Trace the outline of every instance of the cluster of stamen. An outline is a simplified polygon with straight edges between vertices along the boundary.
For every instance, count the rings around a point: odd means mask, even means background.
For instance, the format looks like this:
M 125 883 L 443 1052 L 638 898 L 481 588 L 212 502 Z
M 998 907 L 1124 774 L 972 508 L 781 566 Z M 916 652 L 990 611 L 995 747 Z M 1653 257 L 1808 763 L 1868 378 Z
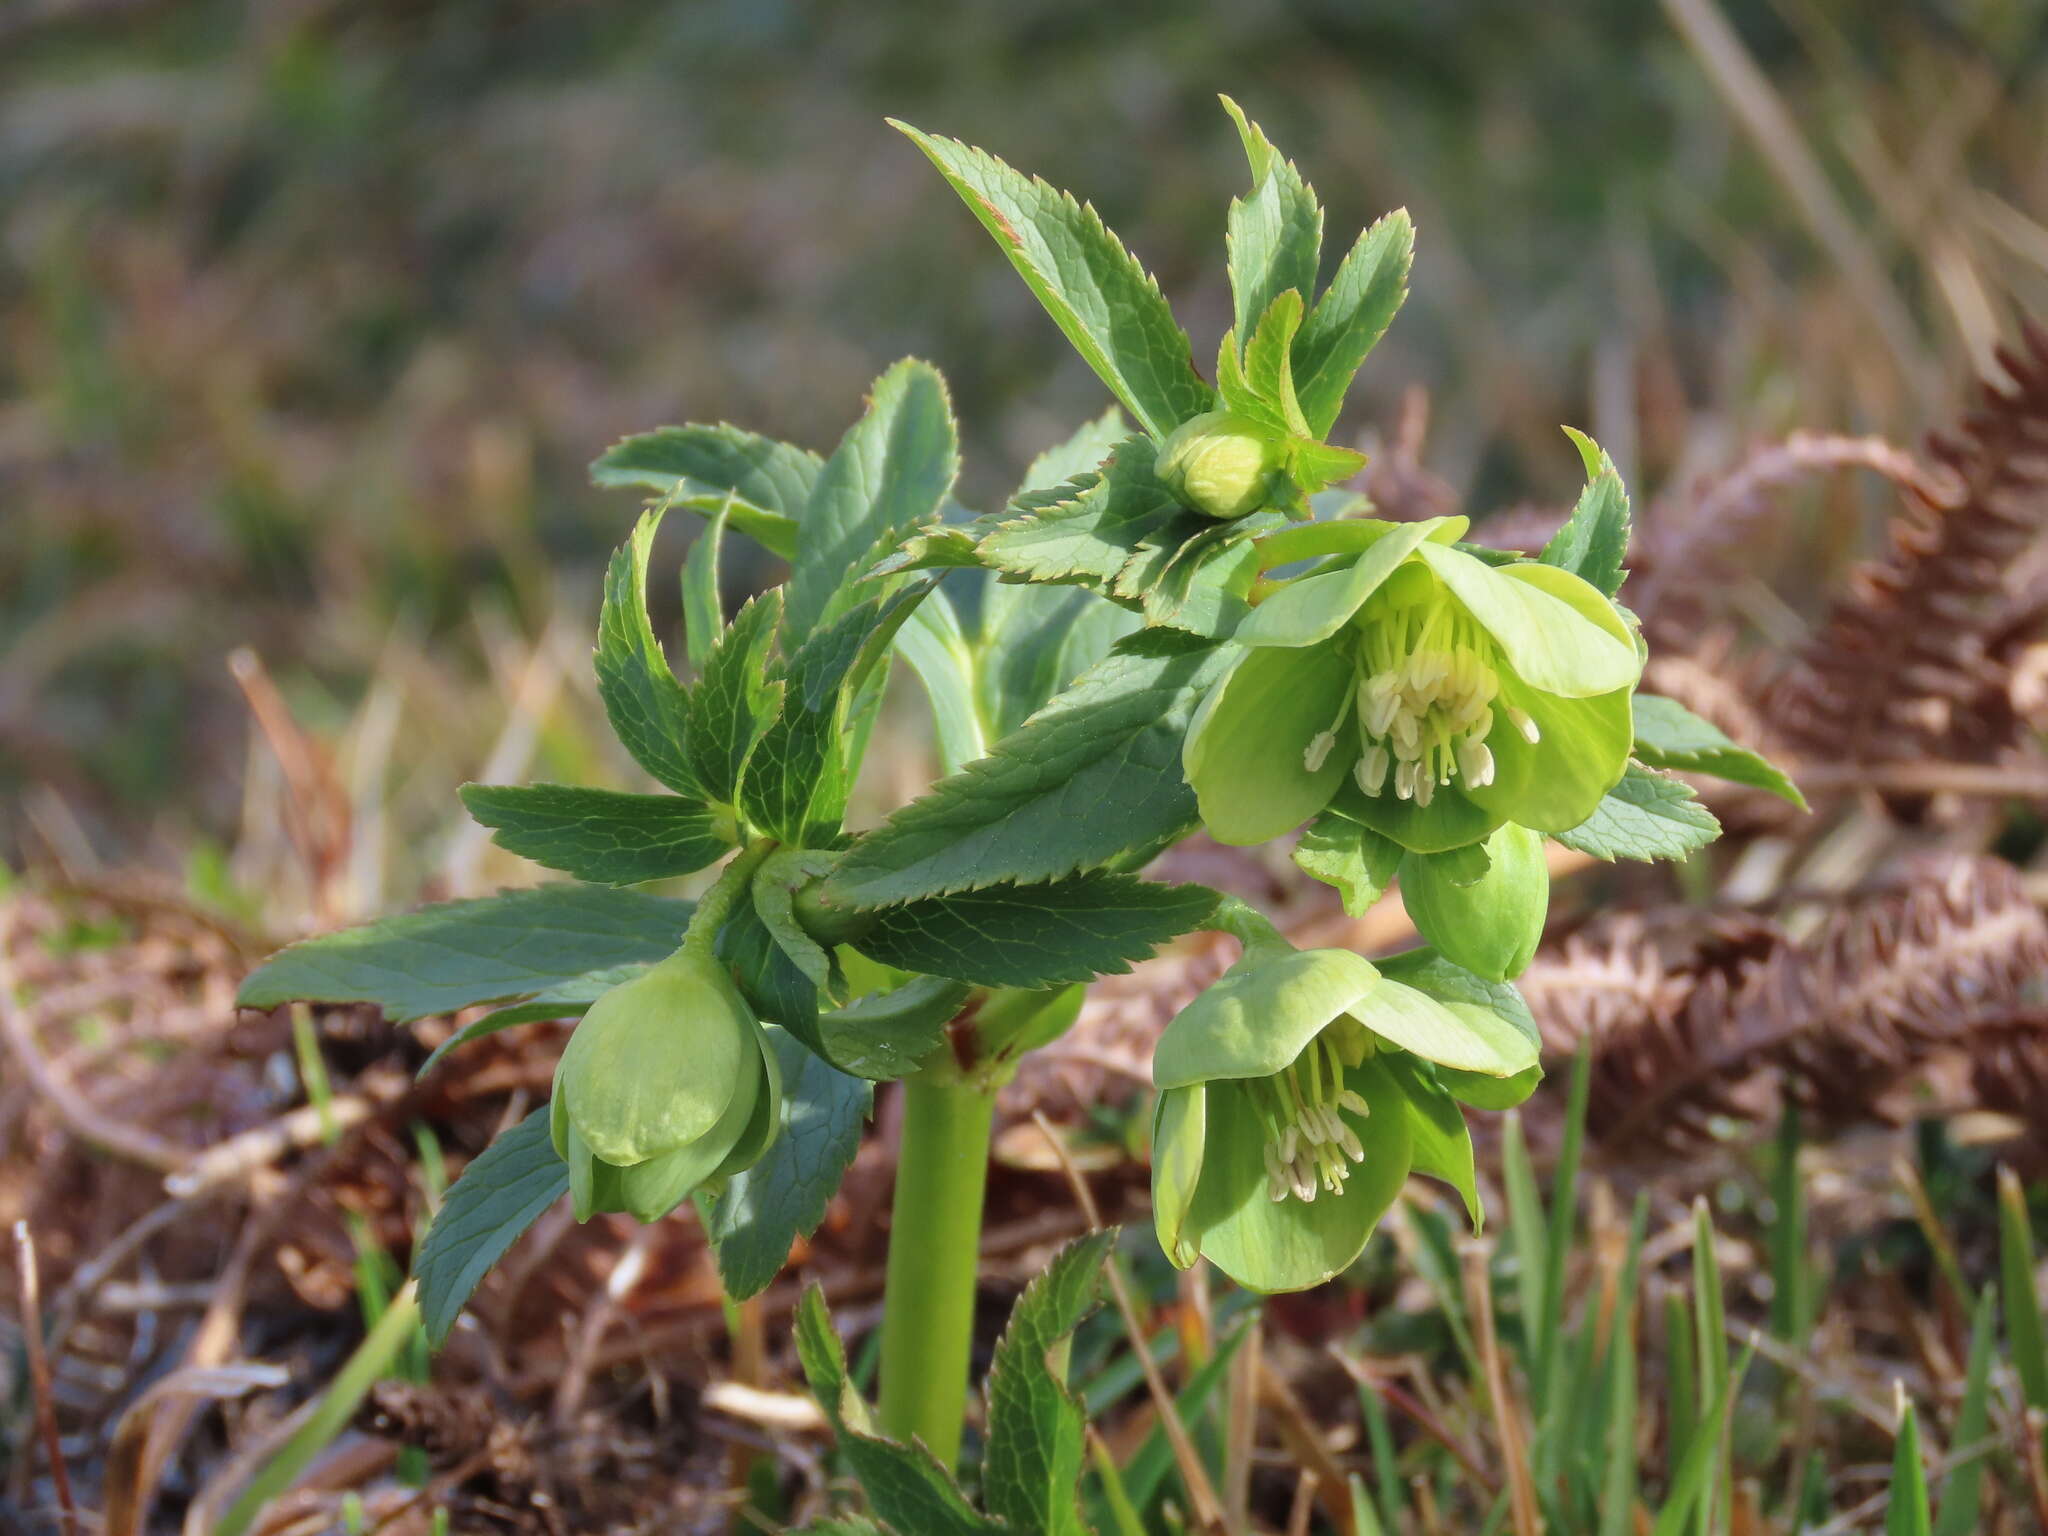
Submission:
M 1395 796 L 1427 808 L 1439 787 L 1459 780 L 1470 789 L 1492 784 L 1496 761 L 1486 741 L 1494 723 L 1499 680 L 1488 658 L 1492 647 L 1470 619 L 1447 603 L 1408 604 L 1377 616 L 1362 633 L 1355 653 L 1353 681 L 1331 726 L 1311 739 L 1303 754 L 1309 772 L 1320 770 L 1355 713 L 1361 749 L 1352 773 L 1362 793 L 1376 797 L 1391 783 Z M 1540 729 L 1527 712 L 1508 704 L 1500 710 L 1528 744 L 1540 741 Z
M 1324 1029 L 1288 1069 L 1253 1085 L 1267 1134 L 1262 1152 L 1271 1200 L 1278 1202 L 1293 1197 L 1311 1203 L 1320 1190 L 1339 1194 L 1355 1164 L 1363 1162 L 1364 1150 L 1354 1130 L 1342 1118 L 1344 1110 L 1364 1118 L 1370 1109 L 1363 1097 L 1345 1085 L 1344 1070 L 1362 1063 L 1373 1047 L 1366 1029 L 1347 1017 Z

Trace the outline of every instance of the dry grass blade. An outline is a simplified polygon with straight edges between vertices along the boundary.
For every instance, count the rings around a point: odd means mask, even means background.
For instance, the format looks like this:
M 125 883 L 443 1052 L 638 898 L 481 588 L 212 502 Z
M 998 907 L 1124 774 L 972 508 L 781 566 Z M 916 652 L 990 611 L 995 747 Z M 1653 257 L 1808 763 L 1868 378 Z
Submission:
M 47 1456 L 53 1486 L 66 1536 L 78 1536 L 81 1527 L 57 1425 L 51 1372 L 44 1347 L 38 1266 L 35 1246 L 26 1221 L 16 1221 L 14 1228 L 15 1255 L 24 1348 L 33 1395 L 37 1430 Z

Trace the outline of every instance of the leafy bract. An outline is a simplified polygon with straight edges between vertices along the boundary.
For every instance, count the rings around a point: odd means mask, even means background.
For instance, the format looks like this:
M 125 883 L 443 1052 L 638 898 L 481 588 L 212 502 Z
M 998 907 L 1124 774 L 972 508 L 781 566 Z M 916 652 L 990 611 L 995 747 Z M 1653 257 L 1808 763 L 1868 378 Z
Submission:
M 653 632 L 644 600 L 649 552 L 663 513 L 658 507 L 642 515 L 628 543 L 616 552 L 607 569 L 595 660 L 599 691 L 612 728 L 634 759 L 655 779 L 682 796 L 702 797 L 687 746 L 689 705 L 685 690 L 674 674 Z
M 1157 440 L 1211 405 L 1210 391 L 1194 371 L 1189 344 L 1156 284 L 1093 210 L 1036 178 L 1027 178 L 984 151 L 890 120 L 919 146 L 989 231 L 1070 342 L 1148 434 Z
M 1293 289 L 1303 301 L 1311 296 L 1317 275 L 1324 216 L 1314 194 L 1292 162 L 1286 160 L 1227 95 L 1222 102 L 1238 128 L 1250 166 L 1253 186 L 1248 196 L 1231 202 L 1227 223 L 1228 264 L 1233 293 L 1236 336 L 1248 339 L 1271 303 L 1283 292 Z
M 1689 785 L 1631 762 L 1624 778 L 1609 791 L 1591 817 L 1577 827 L 1552 834 L 1563 845 L 1602 860 L 1680 858 L 1716 839 L 1720 830 L 1717 818 L 1699 801 Z
M 873 1096 L 870 1083 L 836 1070 L 783 1030 L 771 1028 L 768 1039 L 778 1058 L 783 1092 L 781 1132 L 758 1162 L 734 1176 L 716 1202 L 708 1229 L 726 1295 L 743 1300 L 763 1290 L 782 1269 L 792 1242 L 814 1232 L 858 1148 Z
M 549 1139 L 549 1107 L 542 1104 L 473 1159 L 449 1189 L 424 1238 L 414 1264 L 423 1324 L 430 1343 L 439 1346 L 481 1278 L 541 1214 L 568 1190 L 568 1171 Z
M 560 884 L 437 905 L 290 945 L 246 978 L 236 998 L 241 1007 L 268 1008 L 296 1000 L 375 1003 L 399 1024 L 477 1004 L 525 996 L 609 967 L 657 961 L 675 950 L 693 905 L 627 890 L 575 884 Z
M 1647 766 L 1706 775 L 1768 791 L 1805 810 L 1806 800 L 1790 778 L 1760 755 L 1737 744 L 1716 727 L 1672 699 L 1638 693 L 1633 696 L 1634 756 Z
M 1392 880 L 1405 852 L 1398 844 L 1372 830 L 1333 813 L 1324 812 L 1305 829 L 1293 853 L 1293 861 L 1304 873 L 1338 890 L 1347 916 L 1361 917 L 1376 902 Z
M 1193 707 L 1222 666 L 1216 647 L 1149 635 L 1130 637 L 1131 650 L 1110 654 L 976 762 L 940 783 L 858 842 L 826 885 L 832 900 L 848 906 L 880 906 L 1000 883 L 1048 880 L 1150 851 L 1193 827 L 1195 799 L 1180 775 L 1180 747 Z
M 822 463 L 817 454 L 725 424 L 668 427 L 626 438 L 605 451 L 591 466 L 592 481 L 604 487 L 639 486 L 657 493 L 666 502 L 710 516 L 729 506 L 730 524 L 785 559 L 796 555 L 797 518 L 804 508 Z
M 707 797 L 720 804 L 736 804 L 746 764 L 763 728 L 780 712 L 783 692 L 774 646 L 782 609 L 781 589 L 772 589 L 747 602 L 713 642 L 690 696 L 689 746 L 691 761 Z
M 722 823 L 703 802 L 677 797 L 626 793 L 564 785 L 500 786 L 469 784 L 460 791 L 464 803 L 478 822 L 495 830 L 493 840 L 508 851 L 593 884 L 626 885 L 690 874 L 716 861 L 733 846 L 730 819 Z
M 930 896 L 880 909 L 854 945 L 872 958 L 904 970 L 942 976 L 978 985 L 1043 988 L 1088 981 L 1101 974 L 1121 974 L 1160 945 L 1204 921 L 1215 910 L 1216 894 L 1200 886 L 1168 886 L 1099 871 L 1038 884 L 1002 883 L 954 893 Z
M 1413 225 L 1404 209 L 1383 216 L 1364 232 L 1344 259 L 1330 285 L 1308 315 L 1293 345 L 1293 370 L 1296 393 L 1311 433 L 1318 438 L 1329 435 L 1357 370 L 1390 323 L 1406 295 L 1413 250 Z
M 950 490 L 959 466 L 957 437 L 944 382 L 929 364 L 907 359 L 887 370 L 873 385 L 867 412 L 848 432 L 818 475 L 803 513 L 791 578 L 786 589 L 786 622 L 792 637 L 803 638 L 826 616 L 829 600 L 861 572 L 864 556 L 879 545 L 892 545 L 914 525 L 935 515 Z
M 1550 540 L 1540 555 L 1544 563 L 1572 572 L 1610 598 L 1616 594 L 1627 574 L 1622 564 L 1629 540 L 1630 512 L 1626 489 L 1611 459 L 1588 436 L 1567 428 L 1585 463 L 1589 481 L 1566 522 Z

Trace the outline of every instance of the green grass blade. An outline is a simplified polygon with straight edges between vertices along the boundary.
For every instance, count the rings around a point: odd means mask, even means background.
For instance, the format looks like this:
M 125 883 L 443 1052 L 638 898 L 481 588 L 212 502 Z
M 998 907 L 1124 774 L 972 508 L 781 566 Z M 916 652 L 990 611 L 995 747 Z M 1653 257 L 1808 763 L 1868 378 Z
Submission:
M 1799 1152 L 1802 1140 L 1798 1106 L 1788 1101 L 1784 1107 L 1776 1140 L 1771 1182 L 1773 1212 L 1766 1236 L 1773 1282 L 1771 1305 L 1771 1334 L 1797 1349 L 1803 1349 L 1810 1316 L 1810 1276 L 1808 1264 L 1808 1213 L 1805 1190 L 1799 1167 Z
M 1390 1417 L 1381 1396 L 1364 1382 L 1360 1382 L 1358 1390 L 1363 1418 L 1366 1426 L 1378 1499 L 1380 1523 L 1388 1533 L 1399 1533 L 1402 1528 L 1402 1516 L 1405 1500 L 1398 1456 L 1394 1441 Z
M 1673 1465 L 1682 1464 L 1689 1452 L 1699 1424 L 1699 1398 L 1695 1352 L 1689 1316 L 1682 1297 L 1670 1293 L 1664 1299 L 1664 1322 L 1667 1368 L 1666 1436 L 1668 1458 Z
M 1701 1508 L 1711 1502 L 1709 1497 L 1719 1473 L 1719 1448 L 1725 1438 L 1729 1413 L 1756 1350 L 1753 1343 L 1744 1353 L 1733 1372 L 1727 1371 L 1724 1351 L 1721 1382 L 1707 1406 L 1699 1427 L 1672 1483 L 1667 1500 L 1652 1528 L 1652 1536 L 1682 1536 Z
M 1348 1478 L 1348 1487 L 1353 1513 L 1351 1536 L 1387 1536 L 1387 1529 L 1380 1521 L 1362 1478 L 1354 1473 Z
M 1954 1467 L 1943 1484 L 1939 1516 L 1932 1536 L 1971 1536 L 1977 1531 L 1986 1458 L 1974 1450 L 1985 1442 L 1989 1431 L 1990 1377 L 1996 1344 L 1997 1290 L 1986 1286 L 1975 1309 L 1964 1393 L 1950 1442 L 1951 1453 L 1968 1458 Z
M 1646 1236 L 1649 1208 L 1647 1193 L 1639 1195 L 1633 1211 L 1628 1247 L 1617 1286 L 1618 1301 L 1605 1361 L 1607 1419 L 1604 1427 L 1606 1454 L 1596 1507 L 1599 1512 L 1598 1536 L 1634 1536 L 1634 1513 L 1638 1498 L 1638 1396 L 1636 1330 L 1641 1249 Z
M 2023 1187 L 2009 1168 L 2001 1167 L 1998 1176 L 2001 1288 L 2005 1299 L 2006 1331 L 2012 1361 L 2028 1408 L 2048 1412 L 2048 1354 L 2038 1296 L 2034 1284 L 2035 1256 Z
M 1519 1311 L 1532 1398 L 1539 1402 L 1544 1399 L 1546 1382 L 1542 1372 L 1555 1322 L 1549 1311 L 1545 1287 L 1549 1268 L 1547 1226 L 1518 1113 L 1510 1112 L 1506 1117 L 1502 1154 L 1502 1177 L 1506 1194 L 1510 1246 L 1516 1258 Z
M 1886 1536 L 1931 1536 L 1931 1516 L 1928 1490 L 1915 1408 L 1899 1387 L 1900 1419 L 1895 1451 L 1893 1475 L 1886 1521 Z

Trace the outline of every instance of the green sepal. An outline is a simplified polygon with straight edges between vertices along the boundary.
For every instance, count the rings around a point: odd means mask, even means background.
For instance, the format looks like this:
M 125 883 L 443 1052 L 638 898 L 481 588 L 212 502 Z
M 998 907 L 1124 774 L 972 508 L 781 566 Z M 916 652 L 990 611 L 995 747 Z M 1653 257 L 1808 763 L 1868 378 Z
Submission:
M 1439 1080 L 1439 1069 L 1404 1052 L 1386 1052 L 1381 1061 L 1402 1089 L 1410 1122 L 1413 1171 L 1446 1181 L 1461 1196 L 1472 1228 L 1477 1232 L 1484 1224 L 1483 1202 L 1477 1185 L 1476 1164 L 1469 1128 L 1456 1098 Z
M 1312 771 L 1304 758 L 1312 738 L 1330 726 L 1353 683 L 1350 659 L 1331 646 L 1305 648 L 1269 647 L 1242 651 L 1221 680 L 1209 689 L 1190 724 L 1182 757 L 1183 773 L 1196 794 L 1203 823 L 1219 842 L 1242 846 L 1257 845 L 1288 831 L 1322 812 L 1345 781 L 1349 762 L 1337 752 Z
M 1228 970 L 1170 1020 L 1153 1053 L 1153 1081 L 1162 1090 L 1218 1079 L 1268 1077 L 1287 1068 L 1325 1027 L 1366 1000 L 1379 984 L 1379 971 L 1363 957 L 1344 949 L 1297 950 L 1277 944 L 1251 946 Z
M 1477 877 L 1460 883 L 1456 866 L 1467 851 L 1433 855 L 1408 854 L 1401 865 L 1401 890 L 1404 906 L 1423 937 L 1449 960 L 1489 980 L 1508 980 L 1525 970 L 1542 937 L 1548 907 L 1549 881 L 1543 836 L 1510 822 L 1496 830 L 1483 846 L 1488 857 Z

